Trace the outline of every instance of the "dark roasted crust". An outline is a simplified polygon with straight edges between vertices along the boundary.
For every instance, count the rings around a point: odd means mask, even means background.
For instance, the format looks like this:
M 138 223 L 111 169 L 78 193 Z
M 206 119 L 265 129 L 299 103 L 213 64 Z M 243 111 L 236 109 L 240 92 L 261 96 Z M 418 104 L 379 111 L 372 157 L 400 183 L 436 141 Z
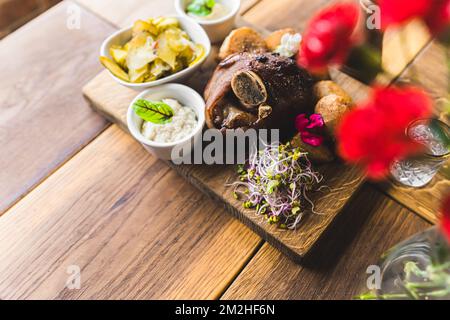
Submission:
M 230 105 L 247 112 L 245 106 L 241 105 L 232 92 L 231 83 L 233 76 L 240 71 L 253 71 L 262 79 L 267 90 L 268 100 L 264 103 L 272 107 L 272 112 L 267 118 L 256 121 L 248 127 L 261 128 L 283 128 L 287 124 L 292 125 L 295 115 L 302 112 L 308 113 L 312 112 L 311 103 L 313 80 L 307 71 L 297 66 L 294 60 L 271 53 L 238 53 L 230 56 L 219 64 L 208 84 L 204 94 L 206 102 L 206 116 L 208 128 L 224 129 L 223 121 L 220 116 L 223 111 L 223 105 Z M 257 108 L 255 108 L 256 113 L 257 117 Z

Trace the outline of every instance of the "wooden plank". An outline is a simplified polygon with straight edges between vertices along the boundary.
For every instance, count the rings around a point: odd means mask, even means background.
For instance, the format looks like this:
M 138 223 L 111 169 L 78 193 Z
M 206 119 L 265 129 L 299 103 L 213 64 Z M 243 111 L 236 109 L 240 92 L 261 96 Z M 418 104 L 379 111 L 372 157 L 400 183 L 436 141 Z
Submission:
M 66 28 L 67 10 L 71 2 L 65 2 L 55 7 L 7 37 L 0 41 L 0 58 L 2 62 L 0 82 L 0 139 L 2 146 L 0 161 L 0 214 L 9 207 L 101 132 L 106 127 L 106 121 L 90 110 L 80 94 L 81 85 L 102 69 L 98 61 L 98 48 L 102 40 L 114 29 L 85 10 L 81 11 L 82 28 L 78 30 L 70 30 Z
M 407 23 L 405 26 L 388 28 L 385 32 L 383 38 L 382 63 L 383 69 L 385 73 L 381 75 L 377 80 L 382 83 L 389 84 L 405 71 L 408 66 L 431 40 L 431 36 L 426 25 L 421 20 L 414 20 Z
M 75 0 L 81 5 L 114 25 L 121 27 L 125 27 L 131 24 L 138 19 L 151 17 L 158 15 L 175 14 L 174 1 L 148 0 L 130 0 L 126 1 L 120 0 Z M 261 0 L 242 0 L 241 13 L 244 13 Z
M 288 27 L 294 28 L 299 31 L 303 31 L 312 15 L 315 12 L 325 5 L 330 3 L 330 0 L 317 0 L 313 1 L 307 0 L 263 0 L 245 14 L 245 20 L 252 24 L 271 30 L 276 30 Z
M 405 71 L 399 78 L 399 82 L 404 83 L 408 83 L 420 86 L 426 89 L 435 100 L 435 115 L 448 124 L 449 120 L 448 113 L 444 110 L 449 100 L 448 90 L 450 78 L 447 66 L 447 55 L 449 50 L 434 40 L 419 54 L 417 58 Z M 413 189 L 391 184 L 382 184 L 383 190 L 393 198 L 408 208 L 422 216 L 430 222 L 435 223 L 439 220 L 441 201 L 450 190 L 449 161 L 438 174 L 431 183 L 424 187 L 419 189 Z
M 417 57 L 414 61 L 400 76 L 398 80 L 399 83 L 408 83 L 420 86 L 426 89 L 434 100 L 436 101 L 436 107 L 435 111 L 437 116 L 442 120 L 447 122 L 450 120 L 446 117 L 445 110 L 445 106 L 449 99 L 450 77 L 450 72 L 448 67 L 447 69 L 448 59 L 450 55 L 450 49 L 445 47 L 437 41 L 432 41 Z
M 426 89 L 435 101 L 435 115 L 445 122 L 449 121 L 445 108 L 449 100 L 448 92 L 450 77 L 448 68 L 446 67 L 448 50 L 436 41 L 433 41 L 426 46 L 399 76 L 395 83 L 412 84 L 419 86 Z M 414 189 L 387 182 L 379 184 L 379 189 L 415 213 L 432 223 L 436 223 L 439 219 L 441 202 L 450 189 L 449 162 L 443 168 L 437 175 L 430 184 L 422 188 Z M 347 90 L 355 89 L 358 93 L 357 100 L 364 100 L 368 94 L 368 88 L 352 79 L 346 75 L 333 70 L 333 78 Z
M 363 179 L 361 174 L 357 168 L 346 166 L 340 163 L 329 164 L 317 168 L 324 176 L 324 180 L 331 191 L 327 193 L 317 193 L 311 196 L 317 211 L 324 215 L 310 215 L 296 231 L 285 231 L 265 223 L 261 217 L 255 215 L 254 211 L 244 209 L 241 202 L 233 198 L 233 188 L 225 185 L 238 179 L 235 167 L 229 166 L 187 165 L 171 166 L 201 190 L 224 205 L 230 213 L 243 222 L 267 241 L 276 247 L 295 261 L 300 261 L 310 250 L 339 213 L 349 199 L 362 183 Z M 94 108 L 109 119 L 126 130 L 126 112 L 129 105 L 137 93 L 114 82 L 109 75 L 104 72 L 85 86 L 83 92 Z M 215 59 L 212 55 L 197 76 L 192 77 L 188 85 L 202 92 L 216 65 Z M 359 93 L 359 86 L 357 91 L 349 91 Z
M 398 82 L 415 83 L 427 89 L 437 101 L 442 101 L 444 97 L 448 97 L 449 79 L 445 49 L 436 42 L 429 43 L 430 36 L 422 24 L 416 21 L 412 21 L 404 27 L 390 29 L 385 35 L 383 42 L 383 66 L 389 74 L 385 75 L 377 80 L 387 84 L 399 77 Z M 248 22 L 269 28 L 275 29 L 292 25 L 302 32 L 306 21 L 311 13 L 330 1 L 296 1 L 282 0 L 278 1 L 264 0 L 249 11 L 245 18 Z M 450 188 L 450 178 L 444 174 L 443 170 L 427 188 L 417 189 L 404 188 L 388 183 L 381 185 L 382 190 L 405 206 L 431 222 L 436 222 L 439 216 L 438 209 L 443 196 Z M 332 78 L 348 91 L 353 93 L 355 100 L 360 101 L 365 99 L 369 92 L 368 87 L 344 74 L 333 69 Z M 444 120 L 444 102 L 436 103 L 436 113 Z M 288 6 L 290 8 L 288 13 L 283 13 Z M 270 14 L 271 20 L 267 18 Z
M 416 20 L 401 27 L 391 28 L 387 30 L 383 38 L 382 63 L 386 73 L 377 80 L 387 84 L 399 76 L 417 55 L 430 41 L 430 35 L 425 26 Z M 272 30 L 288 27 L 293 27 L 302 33 L 313 14 L 323 7 L 339 0 L 319 0 L 315 1 L 299 0 L 294 1 L 290 0 L 263 0 L 251 9 L 245 16 L 246 21 L 259 26 Z M 359 3 L 359 0 L 352 0 Z
M 152 157 L 126 134 L 113 125 L 6 213 L 0 220 L 0 299 L 211 299 L 219 297 L 259 246 L 261 240 L 249 230 L 223 212 L 218 205 L 198 192 L 162 162 Z M 68 278 L 67 269 L 71 264 L 81 268 L 81 290 L 70 290 L 64 287 Z
M 272 247 L 266 243 L 225 293 L 222 299 L 246 299 L 250 300 L 267 299 L 349 299 L 368 290 L 364 286 L 367 279 L 366 269 L 370 265 L 376 265 L 381 254 L 395 244 L 420 231 L 425 229 L 430 225 L 393 201 L 388 199 L 367 184 L 352 200 L 350 204 L 336 223 L 332 233 L 327 235 L 320 244 L 320 250 L 316 250 L 303 266 L 296 265 L 284 257 Z
M 23 245 L 15 258 L 3 259 L 1 270 L 14 270 L 13 262 L 26 260 L 30 270 L 9 274 L 12 278 L 0 278 L 0 299 L 7 297 L 71 298 L 215 298 L 219 296 L 254 252 L 261 245 L 261 240 L 237 222 L 224 215 L 218 207 L 195 192 L 165 166 L 150 157 L 138 147 L 139 155 L 130 147 L 131 141 L 121 143 L 120 148 L 111 148 L 113 144 L 123 140 L 109 130 L 85 150 L 90 154 L 67 164 L 47 181 L 5 215 L 1 220 L 8 232 L 1 232 L 9 241 Z M 20 240 L 14 239 L 16 225 L 22 230 L 27 228 L 29 221 L 23 217 L 30 212 L 30 200 L 36 197 L 60 197 L 53 187 L 46 187 L 46 183 L 50 183 L 59 177 L 59 172 L 65 172 L 57 183 L 66 187 L 67 177 L 77 177 L 81 180 L 72 183 L 93 183 L 84 185 L 89 190 L 71 189 L 67 198 L 59 202 L 58 209 L 47 204 L 53 200 L 38 202 L 38 206 L 54 211 L 41 212 L 40 226 L 35 227 L 27 239 L 21 236 Z M 64 257 L 70 261 L 81 259 L 82 274 L 88 273 L 88 285 L 77 291 L 69 291 L 63 287 L 67 277 Z M 53 235 L 50 225 L 55 222 L 70 221 L 75 224 L 63 224 L 73 229 Z M 103 178 L 95 174 L 106 169 L 118 175 L 104 185 L 97 183 Z M 160 190 L 172 190 L 175 185 L 176 197 L 163 196 L 161 200 Z M 42 244 L 50 234 L 51 240 L 38 249 L 39 254 L 33 254 L 36 242 Z M 167 219 L 161 219 L 151 211 L 160 207 L 166 209 L 160 212 Z M 154 228 L 145 223 L 155 217 L 160 223 Z M 111 218 L 116 216 L 116 220 L 108 226 L 104 223 L 105 217 Z M 102 196 L 91 202 L 91 191 Z M 194 236 L 184 224 L 195 226 Z M 115 198 L 105 202 L 103 196 L 111 194 Z M 167 228 L 177 228 L 176 232 L 167 235 Z M 48 256 L 48 247 L 56 255 L 52 258 Z M 95 170 L 80 177 L 78 172 Z M 140 181 L 144 184 L 142 192 L 137 189 Z M 150 176 L 162 179 L 154 184 Z M 85 198 L 79 201 L 75 200 L 77 194 Z M 128 214 L 120 213 L 125 205 Z M 102 155 L 101 151 L 109 151 L 113 153 Z M 84 169 L 79 163 L 89 163 Z M 65 229 L 59 224 L 55 228 L 59 230 Z M 218 249 L 221 253 L 221 257 L 215 257 Z M 67 241 L 67 233 L 74 237 Z M 42 253 L 47 257 L 39 261 Z M 131 269 L 130 273 L 123 272 L 127 268 Z M 27 206 L 26 213 L 20 210 Z M 106 242 L 112 246 L 105 248 Z M 117 256 L 117 248 L 122 248 Z M 239 243 L 239 247 L 230 244 Z M 88 210 L 80 214 L 80 210 Z M 58 243 L 57 247 L 50 245 Z

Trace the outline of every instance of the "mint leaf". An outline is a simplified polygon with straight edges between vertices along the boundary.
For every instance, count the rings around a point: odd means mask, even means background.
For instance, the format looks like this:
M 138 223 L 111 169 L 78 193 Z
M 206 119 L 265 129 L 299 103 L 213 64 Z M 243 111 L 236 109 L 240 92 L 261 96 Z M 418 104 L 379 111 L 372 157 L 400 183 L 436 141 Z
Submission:
M 157 124 L 163 124 L 167 123 L 171 121 L 174 114 L 172 108 L 168 105 L 162 102 L 154 102 L 142 99 L 138 99 L 133 105 L 134 110 L 139 117 L 145 121 Z
M 215 0 L 193 0 L 189 5 L 187 8 L 187 12 L 198 16 L 206 16 L 212 13 L 212 8 L 213 8 L 215 4 Z

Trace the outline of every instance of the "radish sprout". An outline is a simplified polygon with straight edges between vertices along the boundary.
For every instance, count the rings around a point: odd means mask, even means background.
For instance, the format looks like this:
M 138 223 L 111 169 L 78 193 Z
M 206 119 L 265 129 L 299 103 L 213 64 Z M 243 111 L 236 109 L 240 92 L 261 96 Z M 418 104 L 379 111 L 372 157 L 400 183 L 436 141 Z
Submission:
M 270 224 L 275 224 L 282 229 L 296 229 L 300 223 L 308 206 L 314 214 L 314 204 L 308 196 L 308 192 L 320 190 L 316 187 L 322 182 L 323 178 L 321 174 L 314 171 L 306 153 L 299 148 L 294 148 L 289 143 L 284 145 L 274 144 L 266 146 L 264 150 L 254 152 L 245 165 L 239 166 L 238 171 L 240 180 L 232 184 L 235 198 L 244 200 L 243 206 L 248 209 L 255 209 L 257 215 L 264 216 Z

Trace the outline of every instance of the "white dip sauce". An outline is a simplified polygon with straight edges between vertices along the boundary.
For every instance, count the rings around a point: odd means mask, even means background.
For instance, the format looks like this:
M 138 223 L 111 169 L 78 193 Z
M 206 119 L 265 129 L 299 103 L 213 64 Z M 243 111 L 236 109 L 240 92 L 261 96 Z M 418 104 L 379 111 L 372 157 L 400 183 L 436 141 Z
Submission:
M 144 137 L 152 141 L 160 143 L 173 143 L 184 139 L 193 132 L 198 122 L 195 111 L 191 108 L 186 106 L 182 106 L 177 100 L 171 99 L 164 99 L 161 101 L 168 105 L 173 109 L 174 115 L 172 118 L 171 122 L 164 124 L 156 124 L 144 121 L 141 130 Z
M 217 20 L 227 15 L 230 11 L 230 9 L 225 5 L 221 3 L 217 2 L 216 2 L 210 14 L 206 16 L 199 16 L 192 13 L 188 13 L 189 16 L 199 20 L 200 21 L 206 21 Z

